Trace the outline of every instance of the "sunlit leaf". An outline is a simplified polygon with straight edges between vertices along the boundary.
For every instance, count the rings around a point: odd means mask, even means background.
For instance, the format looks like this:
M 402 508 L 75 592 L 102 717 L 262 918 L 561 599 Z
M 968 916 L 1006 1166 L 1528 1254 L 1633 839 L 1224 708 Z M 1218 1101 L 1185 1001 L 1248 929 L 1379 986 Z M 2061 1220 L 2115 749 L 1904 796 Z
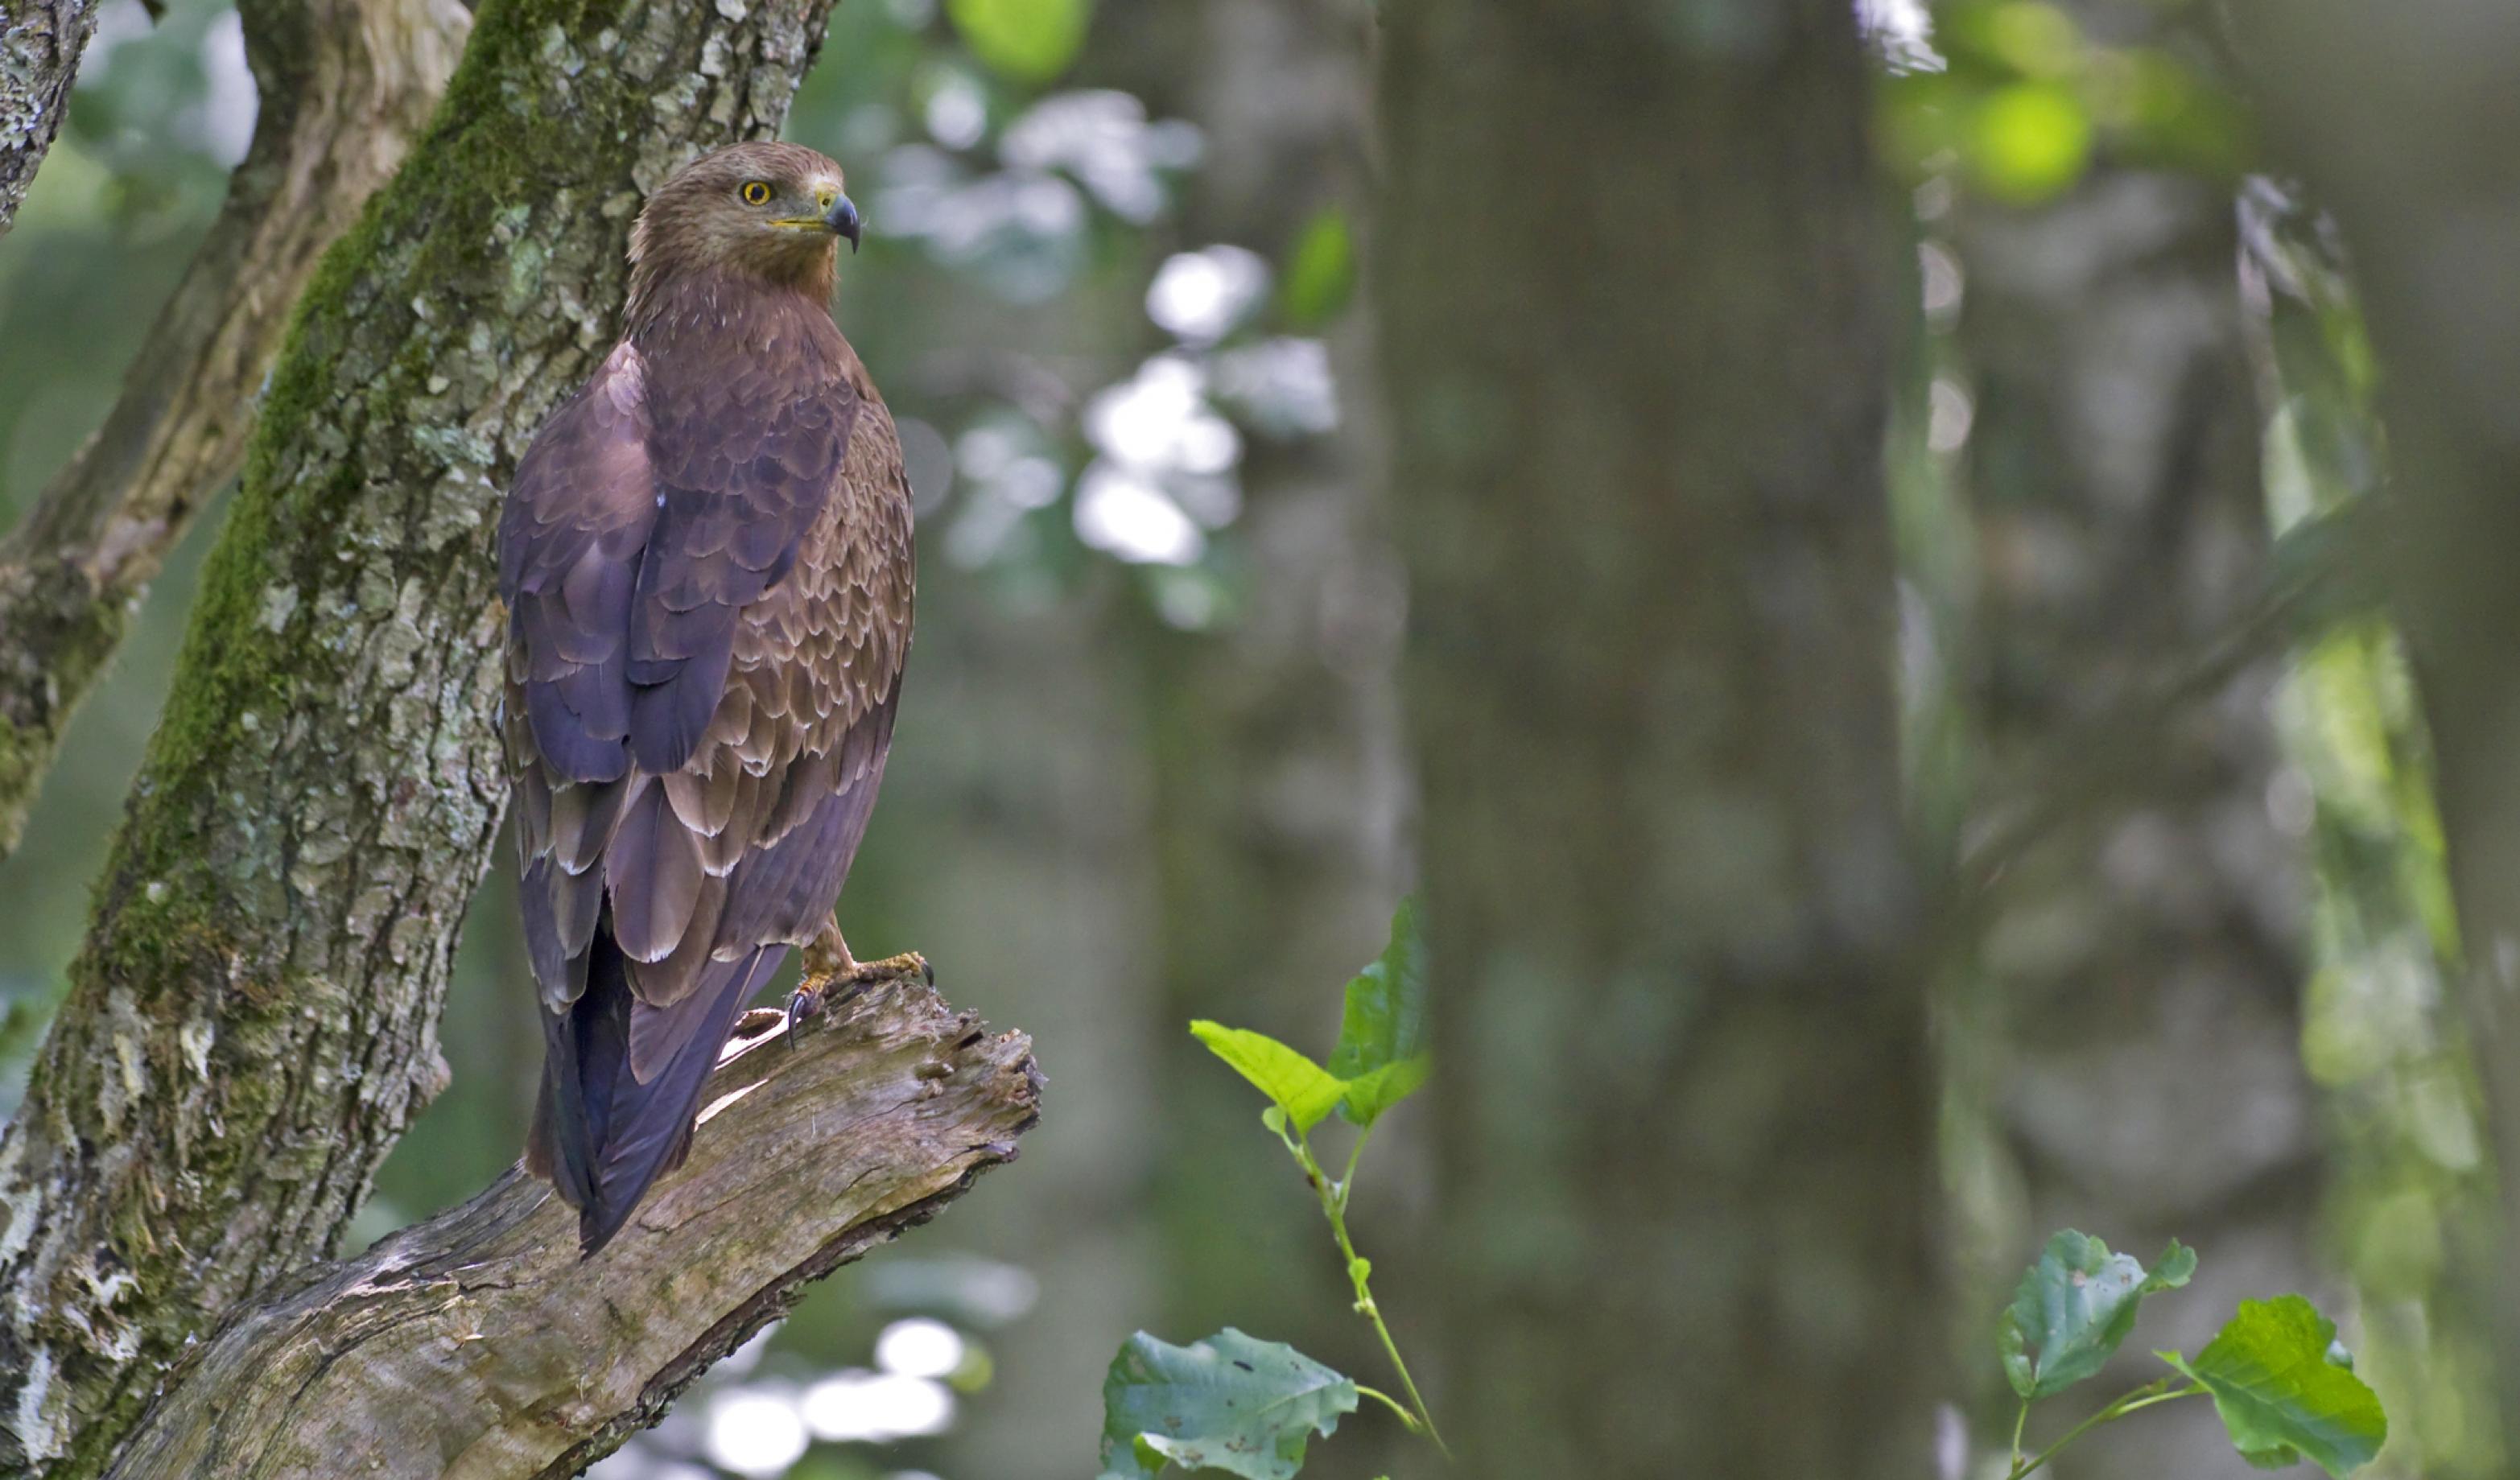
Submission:
M 1289 325 L 1298 329 L 1318 328 L 1335 317 L 1351 298 L 1355 278 L 1354 249 L 1346 213 L 1332 206 L 1315 215 L 1295 241 L 1284 267 L 1280 288 L 1280 308 Z
M 2049 83 L 2020 83 L 1994 89 L 1975 109 L 1966 158 L 1980 184 L 1991 193 L 2019 203 L 2049 198 L 2073 184 L 2082 175 L 2092 152 L 2092 125 L 2081 104 L 2069 89 Z
M 2376 1394 L 2351 1370 L 2350 1358 L 2340 1363 L 2334 1325 L 2300 1295 L 2286 1295 L 2272 1301 L 2243 1301 L 2231 1322 L 2191 1361 L 2174 1353 L 2161 1353 L 2162 1359 L 2207 1387 L 2236 1450 L 2253 1465 L 2269 1468 L 2309 1459 L 2339 1479 L 2372 1460 L 2387 1437 L 2387 1420 Z
M 1022 82 L 1041 83 L 1056 77 L 1069 66 L 1082 46 L 1092 16 L 1092 0 L 948 0 L 947 12 L 972 52 L 992 69 Z
M 1360 1397 L 1354 1381 L 1280 1343 L 1261 1342 L 1230 1327 L 1203 1341 L 1178 1348 L 1141 1331 L 1128 1338 L 1110 1366 L 1104 1386 L 1105 1423 L 1101 1449 L 1102 1480 L 1148 1480 L 1167 1462 L 1188 1470 L 1222 1470 L 1253 1480 L 1289 1480 L 1300 1470 L 1311 1435 L 1331 1435 L 1341 1415 L 1355 1412 Z
M 1273 1100 L 1298 1132 L 1309 1131 L 1336 1106 L 1349 1088 L 1346 1081 L 1329 1073 L 1303 1054 L 1261 1033 L 1232 1028 L 1204 1019 L 1192 1022 L 1191 1031 L 1217 1055 Z
M 2151 1272 L 2129 1255 L 2112 1253 L 2102 1241 L 2069 1229 L 2051 1236 L 2039 1260 L 2027 1270 L 2000 1324 L 1999 1341 L 2006 1373 L 2015 1392 L 2025 1400 L 2048 1396 L 2096 1373 L 2132 1331 L 2144 1294 L 2186 1284 L 2197 1263 L 2193 1252 L 2173 1240 Z

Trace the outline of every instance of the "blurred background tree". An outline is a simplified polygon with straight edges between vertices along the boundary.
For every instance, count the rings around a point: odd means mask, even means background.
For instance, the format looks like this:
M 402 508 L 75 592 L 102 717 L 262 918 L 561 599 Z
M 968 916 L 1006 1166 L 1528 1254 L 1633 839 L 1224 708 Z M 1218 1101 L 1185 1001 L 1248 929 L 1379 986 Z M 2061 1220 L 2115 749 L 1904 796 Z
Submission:
M 1380 1298 L 1413 1352 L 1512 1315 L 1516 1352 L 1564 1349 L 1587 1399 L 1651 1409 L 1626 1457 L 1742 1418 L 1684 1367 L 1620 1367 L 1697 1298 L 1649 1255 L 1720 1276 L 1799 1190 L 1750 1173 L 1836 1164 L 1744 1108 L 1786 1099 L 1884 1157 L 1864 1246 L 1901 1271 L 1866 1297 L 1917 1309 L 1929 1213 L 1949 1232 L 1942 1348 L 1880 1389 L 1920 1433 L 1942 1393 L 1945 1474 L 2002 1445 L 1986 1323 L 2041 1235 L 2067 1221 L 2140 1251 L 2177 1233 L 2228 1294 L 2320 1293 L 2397 1419 L 2380 1474 L 2503 1474 L 2520 1342 L 2490 1167 L 2520 1153 L 2491 955 L 2510 890 L 2499 693 L 2507 484 L 2511 230 L 2497 226 L 2511 40 L 2447 0 L 2339 24 L 2333 44 L 2226 29 L 2219 7 L 2081 0 L 1864 0 L 1791 109 L 1724 80 L 1850 18 L 1824 5 L 1502 6 L 1491 16 L 1368 0 L 847 0 L 788 130 L 843 160 L 870 226 L 839 312 L 900 414 L 922 528 L 922 632 L 889 787 L 843 910 L 867 952 L 925 949 L 955 1000 L 1034 1033 L 1052 1089 L 1020 1173 L 829 1286 L 603 1471 L 608 1476 L 1052 1476 L 1090 1462 L 1102 1367 L 1125 1332 L 1247 1325 L 1355 1372 L 1375 1361 L 1282 1161 L 1248 1132 L 1249 1099 L 1181 1029 L 1203 1014 L 1318 1042 L 1402 891 L 1425 880 L 1450 1018 L 1440 1125 L 1422 1097 L 1386 1130 Z M 103 5 L 68 122 L 0 250 L 0 509 L 22 513 L 106 415 L 128 358 L 212 221 L 256 115 L 241 24 L 226 0 Z M 155 584 L 0 876 L 0 1115 L 47 1020 L 190 601 L 196 535 Z M 445 1030 L 456 1081 L 395 1152 L 361 1227 L 376 1233 L 471 1192 L 516 1155 L 535 1060 L 508 879 L 493 875 L 472 916 Z M 1928 939 L 1787 967 L 1720 941 L 1823 903 L 1800 867 L 1764 873 L 1695 743 L 1740 752 L 1744 793 L 1785 807 L 1800 857 L 1900 873 Z M 1534 1208 L 1552 1145 L 1658 1103 L 1721 1142 L 1621 1145 L 1630 1184 Z M 2068 1478 L 2244 1472 L 2195 1413 L 2067 1456 Z M 1504 1446 L 1544 1390 L 1492 1353 L 1436 1365 L 1429 1399 Z M 1773 988 L 1776 1051 L 1675 1053 L 1678 975 L 1711 996 Z M 2364 569 L 2392 461 L 2420 475 L 2394 589 L 2433 651 L 2411 666 Z M 1542 1237 L 1486 1207 L 1565 1214 L 1565 1268 L 1439 1264 L 1427 1234 Z M 1406 395 L 1464 363 L 1473 423 L 1518 429 L 1507 454 L 1461 464 Z M 1488 1053 L 1583 1074 L 1506 1106 L 1531 1141 L 1469 1118 L 1462 1073 Z M 1871 622 L 1830 658 L 1748 660 L 1814 591 Z M 1437 1472 L 1363 1417 L 1312 1461 L 1327 1477 Z M 1697 507 L 1808 485 L 1830 493 L 1763 546 Z M 1687 850 L 1722 875 L 1657 891 L 1641 829 L 1684 813 Z M 1841 1252 L 1816 1200 L 1775 1266 L 1810 1290 Z M 1859 446 L 1865 414 L 1825 392 L 1891 396 L 1881 497 Z M 1931 1188 L 1907 1092 L 1940 1102 L 1939 1201 Z M 1929 966 L 1940 1081 L 1915 1052 Z M 1701 451 L 1763 444 L 1774 455 L 1693 474 Z M 1564 698 L 1500 716 L 1482 684 Z M 1803 1368 L 1744 1345 L 1742 1381 Z M 1542 961 L 1518 996 L 1475 974 Z M 1402 634 L 1418 644 L 1403 743 Z M 1572 761 L 1496 765 L 1547 740 Z M 1492 590 L 1500 539 L 1526 573 Z M 1509 402 L 1547 383 L 1554 419 Z M 1403 393 L 1384 417 L 1376 352 Z
M 2175 1236 L 2211 1251 L 2181 1325 L 2155 1327 L 2154 1344 L 2200 1345 L 2237 1297 L 2321 1286 L 2313 1241 L 2322 1191 L 2319 1122 L 2299 1047 L 2307 934 L 2308 779 L 2283 756 L 2273 702 L 2283 664 L 2274 647 L 2227 650 L 2269 601 L 2272 542 L 2259 454 L 2265 418 L 2249 355 L 2231 175 L 2204 157 L 2182 169 L 2148 131 L 2102 132 L 2073 180 L 1942 179 L 1919 225 L 1920 286 L 1928 316 L 1927 455 L 1944 459 L 1974 559 L 1949 562 L 1956 722 L 1975 732 L 1958 858 L 1983 890 L 1950 999 L 1956 1180 L 1977 1225 L 1963 1256 L 1979 1291 L 2002 1294 L 2025 1247 L 2060 1226 L 2092 1229 L 2146 1254 Z M 2199 107 L 2230 109 L 2192 19 L 2147 4 L 2079 3 L 2029 15 L 1996 6 L 1949 6 L 1937 18 L 1950 77 L 1976 77 L 2014 102 L 2062 95 L 2103 67 L 2151 67 L 2195 88 Z M 2196 1474 L 2229 1458 L 2215 1415 L 2193 1404 L 2151 1422 L 2110 1428 L 2059 1463 L 2069 1476 Z M 2111 1380 L 2143 1381 L 2150 1357 L 2126 1353 Z
M 1899 804 L 1891 537 L 1882 468 L 1893 282 L 1855 16 L 1835 1 L 1711 9 L 1678 23 L 1622 8 L 1419 3 L 1387 9 L 1384 349 L 1412 608 L 1408 699 L 1419 778 L 1434 1025 L 1449 1419 L 1469 1474 L 1647 1476 L 1683 1458 L 1716 1475 L 1912 1475 L 1941 1378 L 1931 1240 L 1934 1144 L 1919 900 Z

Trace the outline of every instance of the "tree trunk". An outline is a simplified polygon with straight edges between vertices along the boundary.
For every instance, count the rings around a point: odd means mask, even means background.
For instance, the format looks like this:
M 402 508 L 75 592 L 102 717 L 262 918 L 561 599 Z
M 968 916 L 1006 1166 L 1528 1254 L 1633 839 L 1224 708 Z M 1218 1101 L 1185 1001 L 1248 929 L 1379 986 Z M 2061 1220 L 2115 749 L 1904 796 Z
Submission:
M 84 1477 L 103 1471 L 187 1340 L 289 1271 L 330 1250 L 396 1134 L 448 1074 L 433 1038 L 453 939 L 497 830 L 507 792 L 492 725 L 500 671 L 490 544 L 499 490 L 539 421 L 613 340 L 626 231 L 643 191 L 703 146 L 773 133 L 823 31 L 828 5 L 705 7 L 641 0 L 587 6 L 488 0 L 435 124 L 316 273 L 267 394 L 237 501 L 205 574 L 177 679 L 100 886 L 91 930 L 0 1161 L 0 1471 Z
M 0 550 L 0 858 L 13 851 L 70 714 L 103 674 L 149 584 L 195 516 L 239 470 L 260 391 L 297 297 L 324 252 L 397 165 L 441 94 L 471 21 L 455 0 L 245 0 L 240 13 L 259 99 L 253 143 L 233 176 L 222 211 L 131 366 L 122 395 L 102 428 L 58 475 Z
M 2281 763 L 2271 704 L 2280 666 L 2272 654 L 2115 738 L 2112 760 L 2132 785 L 2074 797 L 1991 881 L 1977 963 L 1987 1000 L 1963 1015 L 2002 1043 L 1981 1087 L 2008 1180 L 1998 1238 L 2002 1295 L 2050 1231 L 2075 1226 L 2149 1259 L 2174 1234 L 2203 1250 L 2201 1291 L 2149 1344 L 2198 1347 L 2238 1298 L 2318 1285 L 2309 1237 L 2321 1198 L 2314 1095 L 2300 1057 L 2301 841 L 2278 832 L 2266 798 Z M 2031 211 L 1972 204 L 1955 232 L 1968 281 L 1958 339 L 1976 392 L 1967 475 L 1981 539 L 1977 707 L 1986 745 L 1989 819 L 2050 807 L 2061 758 L 2234 626 L 2268 584 L 2268 537 L 2258 455 L 2261 419 L 2244 342 L 2231 192 L 2210 180 L 2103 165 L 2068 198 Z M 2230 1461 L 2219 1421 L 2202 1408 L 2099 1432 L 2060 1462 L 2067 1476 L 2201 1474 Z M 2153 1360 L 2138 1352 L 2124 1362 L 2132 1386 Z
M 2520 670 L 2508 650 L 2520 623 L 2520 181 L 2507 141 L 2520 135 L 2520 10 L 2441 0 L 2416 0 L 2380 11 L 2338 0 L 2296 6 L 2249 5 L 2240 12 L 2277 137 L 2341 223 L 2382 373 L 2380 402 L 2389 436 L 2393 536 L 2383 554 L 2410 650 L 2437 766 L 2437 791 L 2463 957 L 2459 995 L 2482 1084 L 2503 1224 L 2490 1268 L 2473 1272 L 2494 1311 L 2502 1453 L 2520 1457 L 2520 1265 L 2508 1253 L 2520 1221 Z
M 0 0 L 0 238 L 4 238 L 65 118 L 79 61 L 94 31 L 102 0 Z
M 1378 270 L 1402 532 L 1413 587 L 1407 692 L 1422 791 L 1445 1247 L 1445 1378 L 1434 1402 L 1470 1475 L 1909 1477 L 1925 1474 L 1942 1338 L 1929 1232 L 1937 1199 L 1916 886 L 1902 830 L 1891 674 L 1894 601 L 1882 470 L 1890 237 L 1865 130 L 1869 101 L 1853 8 L 1825 0 L 1760 6 L 1392 0 L 1384 39 L 1390 179 Z

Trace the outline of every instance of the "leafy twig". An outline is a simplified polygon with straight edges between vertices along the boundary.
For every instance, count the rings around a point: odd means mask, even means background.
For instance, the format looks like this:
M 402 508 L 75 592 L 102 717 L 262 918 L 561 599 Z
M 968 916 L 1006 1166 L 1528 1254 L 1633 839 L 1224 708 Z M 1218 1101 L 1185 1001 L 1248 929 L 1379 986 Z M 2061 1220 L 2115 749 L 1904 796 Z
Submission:
M 1358 1254 L 1344 1220 L 1348 1193 L 1369 1131 L 1360 1128 L 1347 1161 L 1344 1178 L 1334 1182 L 1326 1175 L 1312 1151 L 1307 1133 L 1287 1130 L 1282 1119 L 1277 1129 L 1281 1139 L 1304 1172 L 1315 1190 L 1350 1276 L 1355 1295 L 1354 1309 L 1372 1323 L 1401 1382 L 1415 1415 L 1413 1429 L 1421 1429 L 1448 1460 L 1452 1456 L 1369 1288 L 1372 1263 Z

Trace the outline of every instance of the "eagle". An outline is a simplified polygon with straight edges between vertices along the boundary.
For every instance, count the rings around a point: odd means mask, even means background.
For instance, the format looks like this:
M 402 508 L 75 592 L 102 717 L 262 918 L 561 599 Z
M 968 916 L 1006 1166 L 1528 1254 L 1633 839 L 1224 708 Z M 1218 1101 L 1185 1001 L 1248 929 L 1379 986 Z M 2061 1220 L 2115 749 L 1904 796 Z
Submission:
M 522 919 L 547 1048 L 525 1162 L 578 1211 L 581 1255 L 590 1257 L 619 1232 L 655 1179 L 687 1155 L 701 1091 L 737 1016 L 795 945 L 821 969 L 857 970 L 832 916 L 883 776 L 913 622 L 913 515 L 900 448 L 885 402 L 829 312 L 841 239 L 857 247 L 861 222 L 833 160 L 791 143 L 742 143 L 698 157 L 653 191 L 632 228 L 624 333 L 594 375 L 548 419 L 519 462 L 498 528 L 499 587 L 507 608 L 503 734 L 515 798 Z

